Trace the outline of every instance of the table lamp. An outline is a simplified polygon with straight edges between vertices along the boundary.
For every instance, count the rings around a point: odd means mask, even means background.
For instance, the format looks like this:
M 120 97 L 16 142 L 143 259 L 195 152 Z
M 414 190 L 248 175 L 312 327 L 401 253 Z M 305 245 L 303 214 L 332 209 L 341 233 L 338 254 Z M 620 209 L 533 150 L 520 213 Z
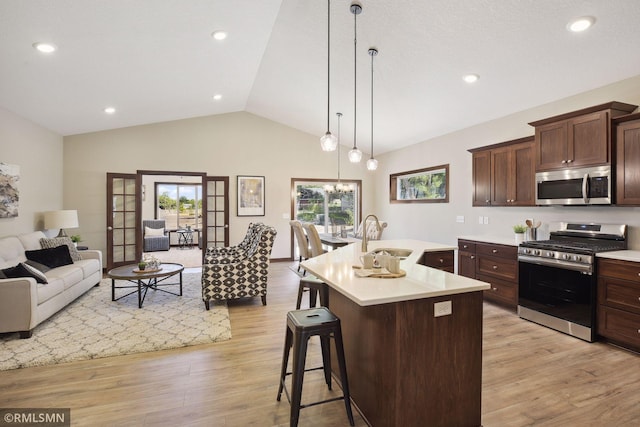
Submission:
M 44 229 L 59 229 L 59 233 L 57 237 L 68 237 L 64 229 L 71 228 L 75 228 L 79 227 L 77 210 L 61 210 L 57 211 L 50 211 L 44 212 Z

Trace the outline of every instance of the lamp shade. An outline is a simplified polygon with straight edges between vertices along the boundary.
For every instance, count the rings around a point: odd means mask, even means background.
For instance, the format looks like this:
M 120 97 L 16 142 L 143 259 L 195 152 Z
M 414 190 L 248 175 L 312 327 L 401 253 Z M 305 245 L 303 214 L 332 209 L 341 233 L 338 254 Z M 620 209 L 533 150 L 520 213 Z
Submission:
M 79 227 L 78 217 L 77 210 L 61 210 L 57 211 L 50 211 L 44 212 L 44 229 L 60 229 L 75 228 Z

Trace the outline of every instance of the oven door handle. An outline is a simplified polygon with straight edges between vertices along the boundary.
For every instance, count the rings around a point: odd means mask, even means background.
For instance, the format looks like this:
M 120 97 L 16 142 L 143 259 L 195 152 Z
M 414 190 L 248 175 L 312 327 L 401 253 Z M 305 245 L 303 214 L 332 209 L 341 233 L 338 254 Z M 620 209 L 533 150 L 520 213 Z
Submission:
M 549 258 L 543 258 L 532 256 L 522 255 L 518 255 L 518 261 L 530 264 L 535 264 L 539 265 L 552 267 L 581 272 L 585 274 L 591 275 L 593 272 L 593 266 L 589 264 L 578 264 L 557 259 Z
M 589 195 L 590 191 L 589 190 L 589 186 L 590 180 L 589 173 L 585 173 L 582 184 L 582 193 L 584 202 L 587 203 L 589 202 Z

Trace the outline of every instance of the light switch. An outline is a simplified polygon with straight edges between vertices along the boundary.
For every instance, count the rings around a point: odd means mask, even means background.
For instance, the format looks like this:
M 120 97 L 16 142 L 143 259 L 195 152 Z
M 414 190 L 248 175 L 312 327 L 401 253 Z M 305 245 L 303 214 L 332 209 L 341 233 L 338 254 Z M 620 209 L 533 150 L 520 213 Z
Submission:
M 487 225 L 488 223 L 489 225 L 489 217 L 485 216 L 484 218 L 483 216 L 483 224 Z
M 459 223 L 464 223 L 465 221 L 465 217 L 461 215 L 457 215 L 459 216 L 456 216 L 456 222 Z

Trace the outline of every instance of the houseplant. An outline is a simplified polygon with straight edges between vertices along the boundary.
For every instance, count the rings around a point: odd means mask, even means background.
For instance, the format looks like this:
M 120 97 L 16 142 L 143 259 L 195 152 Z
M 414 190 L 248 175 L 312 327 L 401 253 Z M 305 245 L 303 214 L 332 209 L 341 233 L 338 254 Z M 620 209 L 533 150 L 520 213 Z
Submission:
M 80 241 L 81 243 L 81 236 L 79 235 L 74 235 L 70 236 L 71 241 L 73 242 L 76 247 Z
M 515 225 L 513 226 L 513 230 L 515 234 L 515 241 L 518 245 L 523 242 L 524 242 L 524 233 L 526 232 L 527 228 L 526 226 L 519 224 L 520 225 Z

